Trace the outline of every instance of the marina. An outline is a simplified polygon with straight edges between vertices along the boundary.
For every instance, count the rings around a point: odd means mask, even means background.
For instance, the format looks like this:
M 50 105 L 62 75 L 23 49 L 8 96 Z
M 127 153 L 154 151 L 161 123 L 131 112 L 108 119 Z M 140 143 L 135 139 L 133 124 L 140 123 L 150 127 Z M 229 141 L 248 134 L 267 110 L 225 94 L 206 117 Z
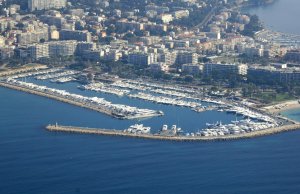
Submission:
M 79 127 L 70 126 L 50 125 L 46 126 L 46 130 L 53 132 L 59 132 L 74 133 L 85 134 L 102 135 L 113 136 L 130 137 L 135 138 L 152 139 L 156 140 L 177 141 L 223 141 L 230 140 L 245 139 L 269 135 L 296 130 L 300 130 L 300 125 L 298 122 L 297 124 L 293 124 L 270 128 L 268 129 L 256 131 L 249 133 L 239 134 L 224 136 L 211 136 L 207 137 L 205 136 L 185 136 L 171 135 L 173 136 L 167 135 L 154 134 L 144 133 L 133 133 L 125 131 L 120 130 L 106 129 L 91 128 Z
M 133 125 L 122 131 L 133 135 L 170 136 L 187 138 L 194 137 L 228 137 L 234 135 L 243 135 L 271 129 L 287 125 L 293 123 L 283 117 L 272 115 L 264 111 L 253 108 L 253 104 L 249 103 L 245 100 L 240 102 L 236 100 L 210 96 L 203 89 L 189 88 L 175 85 L 174 86 L 137 80 L 120 79 L 116 81 L 106 83 L 104 82 L 94 82 L 76 87 L 82 90 L 128 98 L 128 100 L 135 99 L 157 104 L 186 108 L 199 114 L 209 111 L 214 111 L 229 115 L 235 115 L 236 120 L 223 123 L 215 118 L 214 122 L 199 126 L 194 130 L 177 128 L 175 123 L 170 130 L 160 130 L 156 129 L 150 133 L 151 127 L 145 127 L 142 123 Z M 143 119 L 165 115 L 163 111 L 144 108 L 117 103 L 113 103 L 102 97 L 94 96 L 91 95 L 87 96 L 76 93 L 69 92 L 63 89 L 59 89 L 20 80 L 32 78 L 40 82 L 48 81 L 50 83 L 64 83 L 76 80 L 73 76 L 79 74 L 79 72 L 65 69 L 55 68 L 42 70 L 39 74 L 33 71 L 9 76 L 2 78 L 0 84 L 1 86 L 42 96 L 100 112 L 119 119 Z M 168 129 L 165 123 L 163 128 Z
M 35 78 L 39 80 L 43 80 L 50 79 L 58 78 L 66 76 L 75 75 L 80 73 L 77 71 L 71 70 L 67 70 L 62 72 L 56 73 L 50 73 L 50 74 L 48 73 L 44 75 L 36 76 Z
M 294 34 L 290 34 L 286 33 L 278 32 L 271 30 L 269 30 L 265 29 L 261 31 L 257 33 L 256 32 L 255 39 L 260 42 L 265 43 L 271 42 L 278 45 L 284 46 L 291 49 L 299 49 L 300 47 L 300 35 Z
M 114 104 L 101 98 L 93 97 L 86 97 L 79 95 L 70 93 L 63 90 L 54 89 L 52 88 L 48 88 L 44 86 L 40 86 L 30 83 L 23 82 L 15 80 L 8 80 L 0 82 L 0 86 L 9 88 L 33 94 L 50 98 L 64 102 L 74 105 L 86 108 L 109 115 L 115 117 L 119 119 L 134 119 L 151 117 L 163 115 L 163 112 L 146 109 L 139 109 L 135 107 L 128 106 L 119 104 Z
M 123 96 L 130 93 L 130 90 L 114 88 L 107 86 L 104 84 L 100 82 L 96 83 L 91 83 L 87 85 L 83 85 L 79 87 L 81 89 L 93 91 L 97 92 L 101 92 L 115 95 L 119 96 Z

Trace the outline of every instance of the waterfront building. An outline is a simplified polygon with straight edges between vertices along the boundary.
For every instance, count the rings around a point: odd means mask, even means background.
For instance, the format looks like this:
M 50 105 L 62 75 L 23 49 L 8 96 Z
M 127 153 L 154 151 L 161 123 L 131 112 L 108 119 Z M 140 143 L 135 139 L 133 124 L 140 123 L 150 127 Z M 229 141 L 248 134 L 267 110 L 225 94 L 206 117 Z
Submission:
M 61 41 L 49 42 L 37 44 L 30 45 L 27 49 L 29 57 L 33 60 L 37 60 L 41 58 L 47 58 L 69 56 L 77 55 L 82 56 L 86 55 L 88 53 L 85 51 L 90 51 L 93 49 L 95 49 L 95 45 L 93 43 L 83 42 L 79 42 L 72 40 L 68 40 L 70 41 Z
M 41 58 L 48 58 L 49 56 L 49 45 L 47 44 L 35 44 L 28 47 L 28 49 L 29 57 L 33 60 L 37 60 Z
M 178 52 L 177 55 L 175 63 L 178 65 L 187 64 L 197 64 L 198 62 L 198 55 L 197 53 L 182 51 L 180 52 Z
M 77 42 L 75 41 L 59 41 L 55 42 L 50 42 L 48 43 L 49 47 L 49 56 L 52 57 L 70 56 L 73 56 L 75 53 L 77 45 Z
M 83 51 L 83 53 L 81 55 L 82 58 L 88 60 L 94 61 L 98 61 L 102 59 L 104 57 L 105 53 L 103 50 L 99 49 L 100 50 L 89 50 Z
M 169 70 L 169 66 L 167 64 L 160 62 L 156 62 L 158 63 L 154 63 L 150 64 L 150 70 L 153 72 L 168 72 Z
M 205 75 L 213 75 L 213 73 L 219 73 L 223 75 L 235 74 L 242 75 L 247 75 L 248 67 L 247 65 L 243 64 L 230 64 L 212 63 L 206 63 L 205 65 L 204 63 L 203 71 Z
M 77 42 L 76 51 L 76 55 L 80 55 L 78 56 L 84 55 L 82 54 L 86 51 L 94 50 L 96 49 L 96 45 L 95 43 L 85 42 Z
M 157 55 L 156 55 L 153 53 L 145 53 L 139 52 L 141 53 L 130 53 L 128 56 L 128 63 L 136 65 L 139 65 L 146 66 L 151 64 L 157 62 Z
M 295 82 L 299 83 L 300 81 L 300 68 L 290 68 L 284 69 L 286 68 L 280 69 L 282 68 L 276 68 L 273 66 L 254 66 L 250 68 L 249 68 L 248 72 L 249 76 L 253 77 L 258 80 L 264 80 L 264 82 L 268 82 L 272 83 L 277 82 L 284 83 Z
M 161 62 L 162 62 L 168 65 L 174 65 L 176 61 L 177 56 L 177 52 L 172 52 L 166 51 L 159 54 L 159 56 L 158 61 Z
M 14 56 L 14 47 L 12 46 L 2 46 L 4 47 L 0 47 L 0 60 L 3 60 L 11 58 Z
M 183 64 L 182 67 L 182 72 L 189 74 L 196 75 L 200 74 L 201 73 L 203 69 L 203 65 L 199 64 Z
M 104 60 L 109 61 L 119 61 L 122 57 L 123 56 L 122 52 L 119 52 L 121 51 L 115 49 L 111 49 L 111 50 L 108 51 L 110 52 L 106 52 L 104 56 Z
M 264 53 L 264 49 L 260 48 L 250 47 L 252 48 L 245 48 L 245 53 L 248 57 L 252 57 L 257 56 L 262 57 Z
M 285 56 L 285 59 L 291 61 L 296 62 L 300 62 L 300 50 L 290 50 L 289 52 L 288 50 Z

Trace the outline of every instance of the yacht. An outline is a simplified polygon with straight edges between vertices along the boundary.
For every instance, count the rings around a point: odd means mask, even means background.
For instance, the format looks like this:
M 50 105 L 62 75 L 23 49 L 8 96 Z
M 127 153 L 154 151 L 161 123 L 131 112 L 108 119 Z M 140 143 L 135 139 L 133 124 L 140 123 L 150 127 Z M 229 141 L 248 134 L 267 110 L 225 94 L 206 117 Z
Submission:
M 124 130 L 124 132 L 136 134 L 149 134 L 151 129 L 151 127 L 146 127 L 142 125 L 144 124 L 134 124 L 136 125 L 131 125 L 129 128 Z

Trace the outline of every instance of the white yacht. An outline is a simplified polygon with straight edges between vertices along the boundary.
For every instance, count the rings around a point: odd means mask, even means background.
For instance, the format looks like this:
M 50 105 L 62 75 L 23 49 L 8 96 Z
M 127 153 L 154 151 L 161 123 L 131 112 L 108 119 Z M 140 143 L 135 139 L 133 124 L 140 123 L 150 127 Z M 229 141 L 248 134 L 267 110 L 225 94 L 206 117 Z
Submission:
M 146 127 L 142 125 L 144 124 L 134 124 L 136 125 L 132 125 L 127 129 L 125 129 L 125 132 L 136 134 L 149 134 L 151 129 L 151 127 Z

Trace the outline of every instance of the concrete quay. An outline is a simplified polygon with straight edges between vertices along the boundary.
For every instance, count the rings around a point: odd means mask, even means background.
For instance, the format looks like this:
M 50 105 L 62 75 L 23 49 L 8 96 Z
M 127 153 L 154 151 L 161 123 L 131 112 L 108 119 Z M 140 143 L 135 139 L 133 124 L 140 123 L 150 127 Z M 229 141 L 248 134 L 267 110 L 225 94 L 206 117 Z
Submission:
M 121 130 L 107 129 L 88 128 L 82 127 L 67 126 L 55 125 L 50 125 L 46 126 L 47 131 L 56 132 L 74 133 L 85 134 L 102 135 L 111 136 L 117 136 L 137 138 L 150 139 L 160 140 L 173 141 L 222 141 L 233 140 L 246 139 L 275 134 L 285 132 L 292 131 L 300 129 L 300 123 L 295 124 L 285 125 L 283 126 L 247 133 L 235 135 L 219 136 L 212 136 L 208 137 L 202 136 L 165 136 L 157 134 L 135 134 L 127 133 Z
M 5 71 L 0 71 L 0 77 L 2 77 L 14 75 L 20 73 L 28 72 L 31 71 L 35 71 L 43 69 L 47 69 L 48 67 L 46 65 L 34 64 L 35 65 L 24 67 L 23 67 L 16 69 L 12 69 Z

